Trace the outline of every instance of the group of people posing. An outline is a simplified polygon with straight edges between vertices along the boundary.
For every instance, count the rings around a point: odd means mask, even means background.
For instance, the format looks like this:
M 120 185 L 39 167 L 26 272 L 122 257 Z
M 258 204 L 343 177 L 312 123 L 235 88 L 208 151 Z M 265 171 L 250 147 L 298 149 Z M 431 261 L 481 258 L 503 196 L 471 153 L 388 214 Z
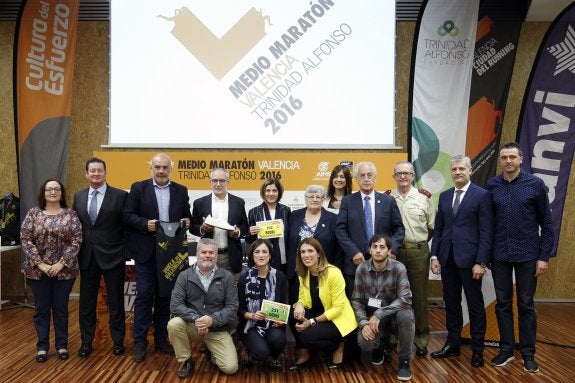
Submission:
M 337 369 L 344 360 L 344 347 L 358 348 L 363 362 L 377 364 L 391 361 L 391 350 L 398 343 L 398 380 L 410 380 L 412 354 L 424 358 L 428 352 L 427 282 L 429 269 L 442 277 L 448 335 L 444 347 L 430 354 L 433 359 L 460 356 L 462 321 L 461 291 L 465 294 L 469 313 L 473 367 L 482 367 L 486 319 L 481 283 L 487 267 L 492 271 L 497 300 L 496 313 L 500 335 L 500 352 L 490 363 L 501 367 L 515 359 L 515 337 L 512 306 L 514 273 L 519 321 L 519 347 L 525 371 L 536 372 L 540 369 L 534 359 L 537 321 L 533 301 L 538 277 L 546 271 L 554 240 L 546 187 L 542 180 L 521 170 L 522 154 L 516 143 L 502 145 L 498 158 L 503 172 L 487 182 L 485 189 L 471 183 L 472 164 L 467 156 L 454 156 L 450 165 L 454 187 L 441 193 L 437 210 L 428 191 L 414 188 L 415 172 L 411 162 L 398 162 L 392 171 L 397 187 L 384 193 L 375 192 L 377 169 L 371 162 L 360 162 L 352 170 L 360 191 L 352 193 L 352 171 L 340 165 L 333 169 L 327 190 L 321 185 L 310 185 L 305 192 L 305 208 L 292 211 L 281 200 L 284 190 L 279 179 L 267 179 L 259 189 L 263 202 L 246 213 L 244 200 L 227 192 L 230 174 L 223 168 L 210 170 L 211 194 L 194 201 L 191 209 L 187 188 L 170 180 L 172 161 L 166 154 L 158 153 L 150 160 L 151 178 L 133 184 L 129 194 L 106 184 L 106 163 L 95 157 L 86 162 L 86 176 L 91 186 L 75 194 L 72 209 L 67 209 L 65 187 L 58 179 L 48 179 L 41 185 L 37 207 L 30 209 L 21 226 L 21 241 L 25 256 L 24 269 L 35 298 L 34 322 L 38 338 L 36 360 L 43 363 L 48 358 L 51 313 L 53 317 L 56 350 L 60 359 L 68 359 L 68 300 L 75 279 L 80 272 L 80 358 L 92 354 L 96 322 L 96 307 L 100 278 L 104 276 L 110 315 L 109 326 L 115 355 L 124 354 L 125 323 L 123 297 L 125 259 L 134 259 L 137 288 L 134 309 L 132 360 L 139 363 L 146 359 L 149 331 L 152 326 L 155 351 L 174 355 L 181 364 L 177 375 L 183 379 L 193 374 L 195 365 L 189 341 L 202 342 L 210 359 L 224 374 L 235 374 L 239 365 L 233 334 L 245 345 L 246 363 L 267 363 L 273 371 L 282 369 L 280 357 L 288 340 L 288 326 L 295 339 L 297 355 L 289 369 L 306 368 L 315 353 L 322 353 L 330 369 Z M 199 238 L 196 249 L 197 262 L 179 274 L 170 296 L 159 292 L 156 256 L 156 235 L 159 222 L 175 222 Z M 292 309 L 286 322 L 272 319 L 261 309 L 264 300 L 285 304 Z M 282 220 L 282 234 L 270 239 L 260 239 L 261 221 Z M 207 217 L 228 223 L 226 229 L 213 224 Z

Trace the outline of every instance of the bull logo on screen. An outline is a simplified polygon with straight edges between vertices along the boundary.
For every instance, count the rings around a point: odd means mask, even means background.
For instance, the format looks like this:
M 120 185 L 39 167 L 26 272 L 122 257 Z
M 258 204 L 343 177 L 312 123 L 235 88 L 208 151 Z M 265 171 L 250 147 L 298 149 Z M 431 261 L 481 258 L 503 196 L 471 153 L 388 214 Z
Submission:
M 193 54 L 216 79 L 220 80 L 266 35 L 265 28 L 266 21 L 271 25 L 269 16 L 264 16 L 261 10 L 257 11 L 253 6 L 219 39 L 188 7 L 183 7 L 175 11 L 174 15 L 170 17 L 160 15 L 159 17 L 174 23 L 174 27 L 171 32 L 184 46 L 189 52 Z

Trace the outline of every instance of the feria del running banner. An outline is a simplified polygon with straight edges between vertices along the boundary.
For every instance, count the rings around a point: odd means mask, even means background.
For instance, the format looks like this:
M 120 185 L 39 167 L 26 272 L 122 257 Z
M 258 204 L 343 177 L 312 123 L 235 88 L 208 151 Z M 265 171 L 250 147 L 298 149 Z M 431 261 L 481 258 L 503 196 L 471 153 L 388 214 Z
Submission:
M 394 146 L 394 77 L 395 5 L 393 1 L 367 0 L 359 2 L 348 0 L 293 0 L 288 2 L 256 0 L 124 0 L 111 2 L 111 78 L 110 145 L 206 147 L 267 147 L 382 148 Z

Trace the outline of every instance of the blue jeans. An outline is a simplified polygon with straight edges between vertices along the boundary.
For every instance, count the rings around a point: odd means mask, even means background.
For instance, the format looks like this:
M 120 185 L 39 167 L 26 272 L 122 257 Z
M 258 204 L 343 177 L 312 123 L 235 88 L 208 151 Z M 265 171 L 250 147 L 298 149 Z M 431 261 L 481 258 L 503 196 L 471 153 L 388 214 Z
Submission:
M 35 312 L 33 318 L 38 340 L 36 345 L 37 351 L 48 351 L 50 347 L 50 322 L 52 313 L 55 338 L 55 344 L 56 350 L 68 348 L 68 325 L 69 315 L 68 308 L 69 298 L 75 279 L 64 280 L 60 280 L 56 277 L 49 277 L 43 274 L 40 280 L 27 279 L 28 284 L 31 286 L 35 301 Z
M 513 271 L 515 271 L 516 284 L 515 288 L 517 297 L 519 332 L 519 349 L 522 355 L 534 355 L 535 351 L 537 320 L 534 304 L 534 296 L 537 284 L 537 279 L 535 275 L 537 259 L 525 262 L 511 262 L 493 261 L 492 272 L 497 302 L 495 309 L 500 336 L 500 350 L 506 352 L 513 352 L 515 343 L 513 309 Z

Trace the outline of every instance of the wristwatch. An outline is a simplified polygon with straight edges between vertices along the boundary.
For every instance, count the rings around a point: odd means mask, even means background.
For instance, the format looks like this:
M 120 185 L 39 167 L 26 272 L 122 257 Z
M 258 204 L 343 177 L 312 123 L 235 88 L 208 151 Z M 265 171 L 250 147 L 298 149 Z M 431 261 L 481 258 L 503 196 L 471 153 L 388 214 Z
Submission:
M 315 318 L 312 318 L 308 321 L 310 321 L 310 324 L 312 327 L 317 325 L 317 322 Z
M 481 264 L 477 264 L 484 269 L 488 268 L 486 267 L 488 266 L 484 263 L 479 263 Z

